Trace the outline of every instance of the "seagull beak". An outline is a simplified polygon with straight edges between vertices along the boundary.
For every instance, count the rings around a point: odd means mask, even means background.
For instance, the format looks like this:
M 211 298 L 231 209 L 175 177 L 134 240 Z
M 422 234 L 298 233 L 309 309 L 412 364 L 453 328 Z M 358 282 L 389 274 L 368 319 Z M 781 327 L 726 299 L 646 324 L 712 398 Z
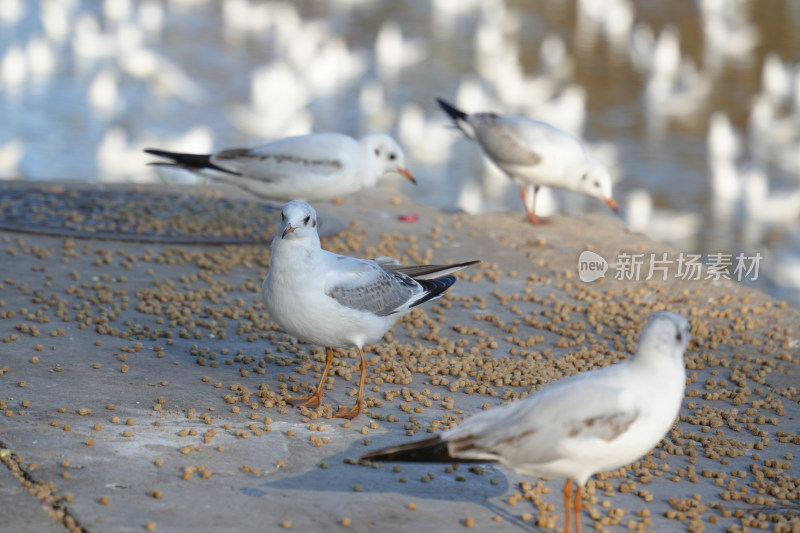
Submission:
M 615 213 L 619 213 L 617 204 L 613 198 L 607 198 L 603 200 L 605 201 L 605 202 Z
M 416 185 L 416 181 L 414 177 L 408 169 L 404 168 L 398 167 L 397 172 L 404 176 L 406 178 L 411 182 Z
M 282 234 L 282 239 L 286 237 L 289 233 L 291 233 L 296 229 L 291 224 L 287 223 L 285 228 Z

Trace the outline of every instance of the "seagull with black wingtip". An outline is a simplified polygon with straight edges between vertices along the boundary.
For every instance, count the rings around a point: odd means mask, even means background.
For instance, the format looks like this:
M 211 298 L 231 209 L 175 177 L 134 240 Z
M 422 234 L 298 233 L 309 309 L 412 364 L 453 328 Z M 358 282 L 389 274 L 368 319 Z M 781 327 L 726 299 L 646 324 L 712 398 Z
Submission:
M 599 369 L 575 374 L 547 385 L 521 400 L 482 412 L 467 419 L 454 428 L 431 438 L 374 451 L 363 455 L 360 460 L 403 462 L 496 462 L 519 474 L 541 477 L 566 479 L 563 490 L 565 533 L 570 531 L 570 507 L 573 512 L 577 532 L 581 531 L 582 488 L 592 475 L 629 464 L 650 451 L 667 433 L 678 415 L 684 394 L 686 376 L 683 356 L 691 337 L 689 323 L 681 316 L 668 311 L 654 314 L 641 333 L 636 354 L 626 361 Z M 573 480 L 577 484 L 574 501 L 571 505 Z
M 332 347 L 356 347 L 360 357 L 360 378 L 356 402 L 354 408 L 340 408 L 334 416 L 355 420 L 364 409 L 364 389 L 367 367 L 362 348 L 365 344 L 377 342 L 403 316 L 419 305 L 438 297 L 457 281 L 453 273 L 480 261 L 471 261 L 450 265 L 430 265 L 404 266 L 392 258 L 382 257 L 371 261 L 335 254 L 322 248 L 317 230 L 317 216 L 315 210 L 305 202 L 293 201 L 283 205 L 280 224 L 273 243 L 269 270 L 262 286 L 262 297 L 271 318 L 285 331 L 303 341 L 324 346 L 326 353 L 325 367 L 314 393 L 306 397 L 287 399 L 294 406 L 316 407 L 320 405 L 326 379 L 333 360 Z
M 386 174 L 397 173 L 416 184 L 414 177 L 405 166 L 405 155 L 393 137 L 380 133 L 369 134 L 357 140 L 343 133 L 319 133 L 288 137 L 252 148 L 229 148 L 210 154 L 188 154 L 149 148 L 143 151 L 170 160 L 151 164 L 182 168 L 214 180 L 230 184 L 263 199 L 285 202 L 296 199 L 311 201 L 327 200 L 355 193 L 375 186 Z
M 602 200 L 617 213 L 617 205 L 612 196 L 612 179 L 604 165 L 589 156 L 584 145 L 580 140 L 550 124 L 519 115 L 507 115 L 485 112 L 467 114 L 442 99 L 436 100 L 465 136 L 480 145 L 485 155 L 507 175 L 521 185 L 520 193 L 529 220 L 533 225 L 543 222 L 535 213 L 536 197 L 541 186 L 570 189 Z M 529 208 L 527 194 L 528 185 L 533 187 L 533 198 Z

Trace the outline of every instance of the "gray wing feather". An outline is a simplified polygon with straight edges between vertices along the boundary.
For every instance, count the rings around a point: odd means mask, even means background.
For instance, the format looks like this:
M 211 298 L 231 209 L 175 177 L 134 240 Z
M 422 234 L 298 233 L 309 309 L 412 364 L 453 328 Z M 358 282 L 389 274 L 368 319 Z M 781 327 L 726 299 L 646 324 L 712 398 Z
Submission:
M 342 305 L 351 308 L 371 312 L 380 316 L 388 316 L 415 300 L 417 295 L 422 292 L 422 287 L 410 277 L 398 272 L 387 272 L 376 265 L 376 276 L 367 283 L 343 283 L 328 289 L 327 294 Z
M 427 280 L 448 275 L 480 262 L 476 260 L 450 265 L 402 265 L 394 259 L 385 257 L 379 257 L 374 260 L 387 272 L 399 272 L 418 280 Z
M 548 135 L 545 130 L 539 132 L 540 126 L 546 129 L 548 125 L 533 122 L 529 123 L 523 122 L 521 117 L 505 117 L 489 113 L 480 113 L 472 116 L 476 122 L 475 130 L 478 140 L 486 153 L 493 159 L 502 164 L 527 165 L 538 165 L 544 156 L 531 148 L 532 141 L 530 137 Z

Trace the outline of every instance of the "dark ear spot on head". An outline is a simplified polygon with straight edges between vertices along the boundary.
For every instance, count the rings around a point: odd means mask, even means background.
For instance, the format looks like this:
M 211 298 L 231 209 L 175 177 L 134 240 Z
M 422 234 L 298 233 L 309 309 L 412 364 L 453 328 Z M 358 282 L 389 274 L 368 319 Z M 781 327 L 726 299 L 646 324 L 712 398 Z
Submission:
M 594 184 L 595 187 L 599 188 L 600 186 L 600 185 L 599 181 L 595 181 Z
M 681 341 L 682 343 L 682 336 L 681 332 L 677 332 L 676 337 L 676 341 L 680 343 Z
M 374 152 L 376 156 L 380 156 L 380 149 L 375 147 Z
M 583 174 L 581 179 L 584 181 L 588 178 L 588 173 L 585 173 Z

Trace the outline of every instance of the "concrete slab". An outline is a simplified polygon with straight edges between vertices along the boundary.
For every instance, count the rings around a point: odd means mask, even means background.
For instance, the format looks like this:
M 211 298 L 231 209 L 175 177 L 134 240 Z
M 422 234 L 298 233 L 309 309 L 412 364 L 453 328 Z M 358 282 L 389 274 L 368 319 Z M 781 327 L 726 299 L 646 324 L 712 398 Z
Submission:
M 478 531 L 534 531 L 562 528 L 561 480 L 528 479 L 489 465 L 471 470 L 465 465 L 358 465 L 355 460 L 363 451 L 430 435 L 480 410 L 519 398 L 559 377 L 621 360 L 635 349 L 639 328 L 652 312 L 666 307 L 690 317 L 699 347 L 687 353 L 688 385 L 680 420 L 655 451 L 630 467 L 599 475 L 588 484 L 583 525 L 611 531 L 717 530 L 762 527 L 786 532 L 798 527 L 798 430 L 798 312 L 755 291 L 728 281 L 614 280 L 614 259 L 621 253 L 679 253 L 649 239 L 626 232 L 616 219 L 596 214 L 570 219 L 556 216 L 547 226 L 531 227 L 519 213 L 476 216 L 440 213 L 378 189 L 315 208 L 349 229 L 322 241 L 327 248 L 361 257 L 391 255 L 410 262 L 485 261 L 480 267 L 465 271 L 446 297 L 408 316 L 366 354 L 370 362 L 367 390 L 369 414 L 349 423 L 330 417 L 337 404 L 352 405 L 358 376 L 357 359 L 339 351 L 322 406 L 315 410 L 294 409 L 281 400 L 316 383 L 325 357 L 321 348 L 300 343 L 277 330 L 260 303 L 260 285 L 269 263 L 269 244 L 224 246 L 101 241 L 0 232 L 3 275 L 0 284 L 0 440 L 32 480 L 52 485 L 56 500 L 80 531 L 294 530 L 299 531 L 457 531 L 470 525 Z M 32 496 L 3 472 L 1 524 L 9 531 L 52 531 L 66 528 L 38 510 Z M 604 281 L 585 283 L 577 279 L 577 256 L 589 247 L 610 262 Z M 417 214 L 417 223 L 400 222 L 400 214 Z

